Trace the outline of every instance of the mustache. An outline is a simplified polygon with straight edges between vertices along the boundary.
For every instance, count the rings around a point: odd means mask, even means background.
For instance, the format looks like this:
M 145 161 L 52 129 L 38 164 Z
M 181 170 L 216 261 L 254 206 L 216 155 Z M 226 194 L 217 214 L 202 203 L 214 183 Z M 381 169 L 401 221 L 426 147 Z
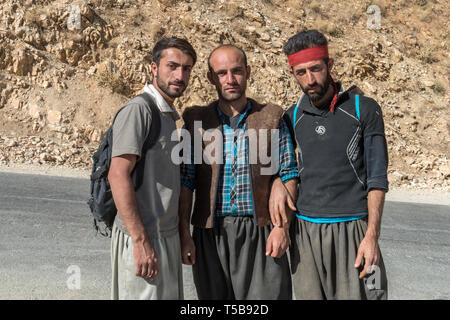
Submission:
M 307 85 L 304 90 L 308 91 L 309 90 L 313 88 L 313 87 L 317 87 L 317 86 L 321 88 L 322 88 L 321 84 L 320 86 L 317 82 L 311 85 Z
M 232 84 L 230 85 L 229 85 L 223 88 L 224 90 L 231 89 L 239 89 L 242 87 L 237 84 Z
M 169 85 L 179 85 L 186 86 L 186 85 L 183 81 L 179 80 L 181 81 L 175 81 L 169 82 Z

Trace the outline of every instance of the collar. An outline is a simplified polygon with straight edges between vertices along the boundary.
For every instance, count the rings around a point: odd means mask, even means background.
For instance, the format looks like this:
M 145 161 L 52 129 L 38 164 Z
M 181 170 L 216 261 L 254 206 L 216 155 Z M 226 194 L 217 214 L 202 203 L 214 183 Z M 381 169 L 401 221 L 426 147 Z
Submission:
M 323 115 L 329 112 L 329 108 L 327 109 L 320 109 L 313 105 L 307 95 L 303 93 L 298 102 L 297 105 L 301 104 L 301 108 L 303 112 L 304 111 L 317 115 Z M 340 102 L 339 101 L 341 96 L 344 92 L 344 88 L 342 84 L 340 82 L 336 82 L 336 84 L 338 88 L 338 98 L 337 102 Z
M 166 101 L 156 88 L 151 84 L 146 83 L 144 87 L 144 92 L 145 92 L 151 95 L 156 101 L 157 106 L 160 111 L 164 113 L 169 113 L 173 116 L 174 120 L 176 120 L 180 119 L 180 117 L 178 111 L 171 107 Z
M 240 115 L 239 121 L 237 126 L 238 128 L 241 124 L 241 123 L 247 116 L 250 112 L 252 108 L 252 104 L 251 104 L 250 100 L 247 99 L 247 103 L 246 107 L 242 113 Z M 219 117 L 222 123 L 229 124 L 229 121 L 230 117 L 223 113 L 219 106 L 219 104 L 217 101 L 216 107 Z

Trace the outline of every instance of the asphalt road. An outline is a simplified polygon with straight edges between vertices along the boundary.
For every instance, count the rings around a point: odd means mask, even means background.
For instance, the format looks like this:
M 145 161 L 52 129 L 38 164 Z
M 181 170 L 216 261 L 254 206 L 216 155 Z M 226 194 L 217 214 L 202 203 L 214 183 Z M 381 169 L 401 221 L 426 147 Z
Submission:
M 0 173 L 0 299 L 110 299 L 110 275 L 111 271 L 109 253 L 110 239 L 93 235 L 92 220 L 86 204 L 90 181 L 84 179 L 68 178 L 39 175 Z M 388 274 L 390 299 L 450 299 L 450 206 L 397 202 L 386 202 L 380 245 Z M 196 299 L 190 268 L 183 265 L 185 285 L 184 290 L 186 299 Z

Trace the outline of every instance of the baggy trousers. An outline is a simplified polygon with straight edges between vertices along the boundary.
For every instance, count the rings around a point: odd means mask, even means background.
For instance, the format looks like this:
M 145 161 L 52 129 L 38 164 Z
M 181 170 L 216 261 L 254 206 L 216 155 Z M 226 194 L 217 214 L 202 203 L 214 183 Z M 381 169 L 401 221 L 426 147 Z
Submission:
M 297 218 L 291 224 L 291 235 L 292 243 L 289 249 L 295 298 L 311 300 L 321 299 L 370 300 L 382 300 L 387 299 L 387 280 L 385 267 L 380 253 L 379 265 L 374 272 L 359 280 L 359 274 L 362 268 L 356 269 L 354 266 L 359 246 L 367 230 L 367 223 L 365 219 L 361 219 L 347 222 L 335 223 L 313 223 Z
M 157 255 L 159 272 L 155 279 L 150 280 L 135 276 L 135 265 L 133 251 L 133 245 L 131 237 L 123 232 L 114 224 L 112 231 L 111 248 L 112 279 L 111 296 L 113 300 L 183 300 L 183 285 L 180 243 L 178 232 L 168 237 L 150 238 L 151 243 L 155 250 Z
M 265 255 L 266 249 L 266 242 L 272 227 L 260 227 L 255 224 L 253 217 L 249 216 L 243 217 L 228 216 L 215 218 L 215 227 L 208 229 L 194 227 L 193 237 L 196 248 L 196 261 L 193 267 L 193 276 L 199 300 L 213 300 L 217 299 L 230 300 L 257 300 L 261 299 L 270 300 L 281 299 L 288 300 L 292 299 L 292 285 L 288 260 L 286 252 L 281 258 L 274 258 Z

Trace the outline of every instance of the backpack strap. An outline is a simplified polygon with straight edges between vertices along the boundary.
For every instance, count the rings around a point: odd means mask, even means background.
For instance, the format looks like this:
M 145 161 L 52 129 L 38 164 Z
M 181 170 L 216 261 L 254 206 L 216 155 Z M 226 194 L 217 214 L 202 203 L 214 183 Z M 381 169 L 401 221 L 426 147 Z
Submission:
M 293 144 L 294 149 L 296 148 L 296 144 L 295 133 L 291 118 L 288 116 L 287 112 L 285 112 L 282 117 L 284 120 L 287 126 L 287 128 L 289 132 L 292 144 Z
M 142 150 L 143 157 L 149 149 L 157 142 L 160 134 L 161 128 L 161 122 L 160 113 L 159 109 L 153 100 L 153 98 L 147 93 L 145 92 L 138 96 L 141 97 L 147 102 L 147 106 L 150 110 L 152 117 L 152 119 L 150 131 L 144 143 Z
M 297 116 L 299 107 L 304 96 L 303 93 L 301 97 L 300 97 L 295 105 L 295 107 L 292 116 L 293 120 L 291 124 L 290 121 L 289 117 L 285 114 L 286 116 L 284 117 L 286 122 L 291 125 L 288 125 L 289 132 L 291 136 L 291 140 L 293 144 L 294 150 L 297 146 L 297 142 L 295 134 L 295 128 L 297 120 Z
M 158 139 L 160 135 L 161 127 L 161 123 L 160 112 L 156 104 L 153 99 L 148 93 L 144 92 L 138 96 L 145 100 L 147 108 L 148 108 L 151 114 L 151 124 L 150 131 L 143 145 L 141 152 L 141 159 L 137 162 L 133 171 L 131 175 L 133 180 L 136 192 L 142 185 L 144 175 L 145 163 L 145 159 L 147 151 L 154 146 Z
M 295 130 L 296 120 L 299 106 L 301 101 L 303 97 L 303 94 L 298 100 L 294 109 L 293 114 L 293 121 L 292 126 L 295 132 Z
M 355 104 L 356 114 L 359 121 L 360 119 L 360 107 L 359 98 L 359 94 L 356 94 L 355 97 Z

